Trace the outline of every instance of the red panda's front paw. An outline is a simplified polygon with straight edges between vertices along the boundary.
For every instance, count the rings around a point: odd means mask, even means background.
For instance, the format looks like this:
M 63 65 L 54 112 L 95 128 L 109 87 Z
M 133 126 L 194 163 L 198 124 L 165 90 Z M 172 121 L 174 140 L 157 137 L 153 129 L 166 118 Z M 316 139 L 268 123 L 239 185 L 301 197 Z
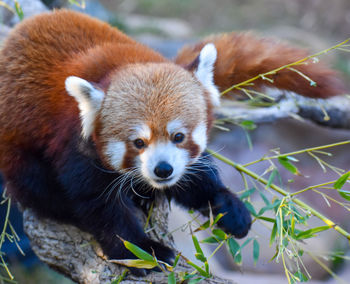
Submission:
M 170 265 L 171 265 L 174 263 L 175 255 L 172 249 L 169 248 L 161 244 L 161 243 L 150 240 L 149 241 L 148 247 L 152 248 L 151 249 L 151 254 L 153 250 L 157 259 L 167 263 Z
M 231 234 L 237 238 L 241 238 L 245 237 L 248 233 L 250 229 L 251 225 L 251 217 L 250 213 L 243 202 L 236 196 L 229 191 L 225 190 L 215 197 L 215 202 L 214 211 L 215 215 L 221 213 L 226 214 L 218 221 L 218 226 L 222 228 L 225 232 Z

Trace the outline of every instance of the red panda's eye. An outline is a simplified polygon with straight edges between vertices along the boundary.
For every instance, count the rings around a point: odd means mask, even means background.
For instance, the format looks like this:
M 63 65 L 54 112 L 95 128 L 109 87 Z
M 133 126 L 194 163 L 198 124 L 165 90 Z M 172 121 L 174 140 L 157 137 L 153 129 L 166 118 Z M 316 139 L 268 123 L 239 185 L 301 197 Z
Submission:
M 184 134 L 179 132 L 180 133 L 176 133 L 174 136 L 173 141 L 175 143 L 180 143 L 184 140 L 185 136 Z
M 136 148 L 140 149 L 144 147 L 145 147 L 145 142 L 141 139 L 136 139 L 135 141 L 134 139 L 134 144 Z

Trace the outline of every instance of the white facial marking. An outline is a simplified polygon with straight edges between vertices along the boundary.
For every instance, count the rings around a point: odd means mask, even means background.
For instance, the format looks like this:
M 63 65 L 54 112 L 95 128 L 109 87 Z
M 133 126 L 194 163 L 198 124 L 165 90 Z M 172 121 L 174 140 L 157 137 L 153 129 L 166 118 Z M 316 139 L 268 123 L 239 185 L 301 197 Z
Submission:
M 167 124 L 167 131 L 169 135 L 174 134 L 178 132 L 185 134 L 187 133 L 187 131 L 184 127 L 182 122 L 178 119 L 175 119 Z
M 195 143 L 200 147 L 200 152 L 203 152 L 205 149 L 207 145 L 207 128 L 205 124 L 206 123 L 201 122 L 200 124 L 196 126 L 192 133 L 192 138 Z
M 148 125 L 144 124 L 140 125 L 139 125 L 135 127 L 134 126 L 134 131 L 135 131 L 130 138 L 132 140 L 139 138 L 143 138 L 149 140 L 151 137 L 151 130 Z
M 189 155 L 187 150 L 176 147 L 176 145 L 170 142 L 166 143 L 160 143 L 149 145 L 145 150 L 140 156 L 140 166 L 141 172 L 143 176 L 150 184 L 156 188 L 161 188 L 173 185 L 181 178 L 185 171 L 185 169 L 189 162 Z M 166 181 L 160 182 L 161 179 L 155 175 L 154 171 L 155 167 L 161 162 L 165 162 L 172 166 L 173 170 L 172 174 L 168 177 Z
M 199 58 L 199 62 L 198 67 L 195 73 L 197 78 L 210 93 L 212 102 L 214 106 L 220 106 L 220 93 L 214 83 L 214 75 L 213 71 L 214 67 L 217 57 L 217 51 L 215 45 L 212 43 L 207 43 L 203 48 L 200 53 Z
M 112 165 L 114 169 L 118 170 L 119 169 L 121 168 L 122 160 L 123 162 L 124 155 L 126 151 L 126 147 L 124 142 L 116 141 L 109 141 L 105 150 L 105 155 L 108 157 L 110 165 Z
M 82 136 L 87 139 L 91 134 L 93 130 L 94 123 L 97 113 L 100 109 L 104 94 L 102 91 L 95 88 L 87 81 L 78 77 L 71 76 L 66 79 L 65 84 L 66 89 L 69 95 L 73 96 L 76 100 L 80 111 L 80 115 L 82 122 Z

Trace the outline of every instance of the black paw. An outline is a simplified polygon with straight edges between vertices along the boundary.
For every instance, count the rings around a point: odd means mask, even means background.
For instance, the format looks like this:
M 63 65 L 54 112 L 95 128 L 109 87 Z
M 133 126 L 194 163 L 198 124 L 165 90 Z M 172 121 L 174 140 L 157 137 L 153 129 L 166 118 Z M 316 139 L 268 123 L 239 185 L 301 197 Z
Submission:
M 173 251 L 169 248 L 155 241 L 148 239 L 137 242 L 137 246 L 141 248 L 151 254 L 151 255 L 155 255 L 157 259 L 172 265 L 175 257 Z M 131 252 L 122 246 L 118 246 L 113 249 L 113 253 L 109 255 L 110 259 L 136 259 L 137 257 Z M 151 269 L 147 269 L 131 267 L 128 267 L 129 271 L 134 275 L 139 277 L 143 277 L 150 273 L 150 272 L 155 271 L 159 272 L 162 270 L 158 267 Z
M 225 190 L 217 195 L 215 199 L 215 204 L 213 210 L 216 215 L 220 213 L 226 214 L 218 221 L 218 226 L 222 228 L 225 232 L 231 234 L 237 238 L 242 238 L 246 236 L 251 226 L 251 217 L 250 213 L 242 201 L 229 191 Z
M 152 254 L 153 250 L 157 259 L 167 263 L 170 265 L 171 265 L 174 263 L 175 255 L 172 249 L 169 248 L 165 246 L 158 242 L 151 240 L 149 240 L 147 246 L 149 247 L 145 249 Z
M 144 269 L 140 268 L 128 267 L 129 270 L 131 274 L 132 274 L 138 277 L 143 277 L 150 273 L 151 271 L 152 270 Z

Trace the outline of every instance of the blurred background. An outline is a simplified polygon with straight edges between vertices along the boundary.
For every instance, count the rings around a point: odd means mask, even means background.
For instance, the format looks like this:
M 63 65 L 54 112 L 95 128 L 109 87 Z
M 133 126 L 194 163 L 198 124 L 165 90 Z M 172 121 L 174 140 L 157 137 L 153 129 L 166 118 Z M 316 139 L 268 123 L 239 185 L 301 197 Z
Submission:
M 261 36 L 276 37 L 315 52 L 325 49 L 350 37 L 350 1 L 346 0 L 217 0 L 114 0 L 86 1 L 84 10 L 65 1 L 55 0 L 32 1 L 19 1 L 22 6 L 25 17 L 47 9 L 66 7 L 84 12 L 106 21 L 171 58 L 175 56 L 178 49 L 186 43 L 192 42 L 208 34 L 234 31 L 251 30 Z M 254 147 L 249 149 L 245 131 L 238 127 L 232 127 L 232 132 L 213 131 L 210 148 L 216 150 L 237 162 L 244 163 L 255 160 L 268 153 L 270 149 L 281 148 L 281 153 L 350 139 L 350 132 L 346 130 L 329 129 L 293 119 L 286 119 L 272 124 L 259 125 L 257 129 L 249 133 Z M 238 283 L 287 283 L 282 265 L 269 261 L 275 253 L 274 247 L 269 247 L 269 230 L 256 222 L 250 234 L 259 240 L 261 249 L 259 263 L 254 267 L 251 248 L 247 246 L 243 252 L 243 265 L 239 267 L 235 265 L 224 247 L 210 265 L 213 273 L 234 280 Z M 13 223 L 21 237 L 21 246 L 26 253 L 26 257 L 20 256 L 14 244 L 5 245 L 4 249 L 11 264 L 12 271 L 19 283 L 72 283 L 60 275 L 53 272 L 40 263 L 30 251 L 30 246 L 21 228 L 20 214 L 13 209 L 11 213 Z M 324 173 L 314 160 L 301 155 L 298 167 L 305 176 L 297 177 L 282 171 L 282 179 L 288 180 L 294 178 L 294 182 L 288 185 L 291 191 L 337 178 L 332 172 Z M 338 250 L 348 253 L 348 243 L 343 237 L 331 231 L 326 231 L 318 238 L 306 244 L 308 249 L 317 253 Z M 350 229 L 348 212 L 333 203 L 330 208 L 319 195 L 308 193 L 302 196 L 307 202 L 344 227 Z M 321 57 L 339 71 L 350 88 L 350 56 L 347 52 L 335 51 Z M 238 192 L 244 189 L 240 175 L 223 163 L 217 162 L 225 182 L 233 191 Z M 314 279 L 309 283 L 336 283 L 325 270 L 315 263 L 311 258 L 305 257 L 305 264 Z M 337 167 L 349 170 L 349 159 L 350 145 L 331 149 L 333 156 L 327 160 Z M 193 258 L 194 252 L 188 231 L 175 230 L 174 235 L 178 248 L 188 257 Z M 18 17 L 0 6 L 0 42 L 9 29 L 19 21 Z M 349 264 L 339 261 L 324 259 L 325 264 L 338 273 L 346 283 L 350 283 Z M 180 208 L 173 204 L 173 214 L 170 218 L 170 231 L 177 228 L 189 220 L 189 215 Z M 267 166 L 262 164 L 252 168 L 261 173 Z M 316 220 L 310 219 L 311 226 L 323 225 Z M 1 223 L 6 209 L 1 208 Z M 5 0 L 7 4 L 13 7 L 13 0 Z M 207 246 L 206 251 L 210 252 L 212 248 Z

